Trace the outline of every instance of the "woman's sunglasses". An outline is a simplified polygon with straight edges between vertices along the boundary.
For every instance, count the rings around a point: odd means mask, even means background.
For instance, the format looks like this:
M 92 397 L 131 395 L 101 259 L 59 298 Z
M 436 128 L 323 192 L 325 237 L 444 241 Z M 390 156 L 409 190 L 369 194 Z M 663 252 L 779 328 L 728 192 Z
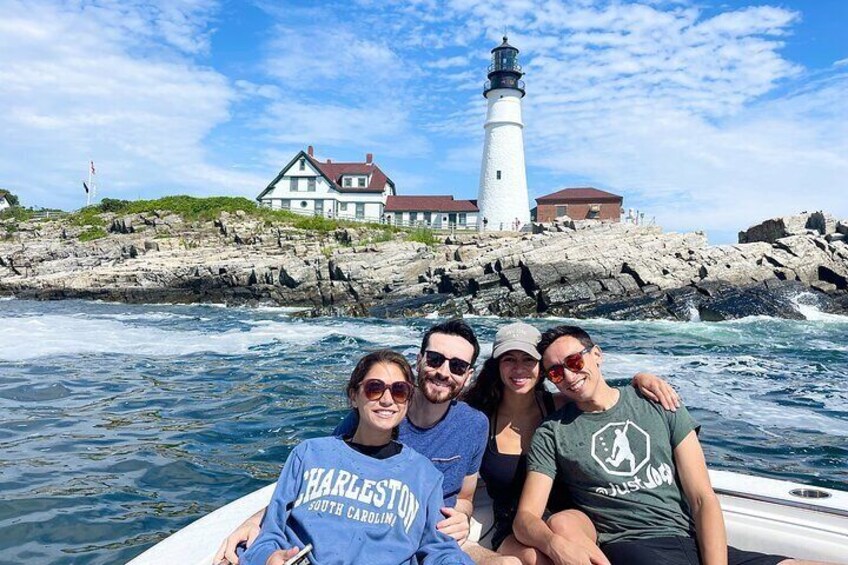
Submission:
M 581 371 L 585 367 L 585 362 L 583 356 L 591 350 L 594 346 L 590 346 L 579 352 L 571 354 L 565 357 L 562 364 L 556 364 L 545 370 L 545 375 L 552 383 L 557 384 L 561 383 L 564 379 L 566 370 L 576 373 Z
M 362 390 L 369 401 L 377 401 L 382 398 L 386 389 L 389 389 L 391 396 L 395 403 L 400 404 L 406 404 L 413 394 L 414 388 L 411 383 L 404 381 L 395 382 L 390 385 L 379 379 L 367 379 L 361 383 Z
M 440 353 L 428 350 L 425 353 L 425 362 L 428 367 L 436 369 L 441 368 L 447 359 L 449 365 L 449 369 L 451 373 L 457 376 L 461 376 L 465 374 L 471 366 L 471 363 L 459 358 L 448 358 Z

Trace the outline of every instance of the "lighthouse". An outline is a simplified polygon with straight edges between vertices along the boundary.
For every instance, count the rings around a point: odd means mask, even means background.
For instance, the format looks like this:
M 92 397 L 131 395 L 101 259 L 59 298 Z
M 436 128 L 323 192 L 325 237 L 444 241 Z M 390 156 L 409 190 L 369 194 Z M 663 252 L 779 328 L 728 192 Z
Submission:
M 522 69 L 518 61 L 519 50 L 508 43 L 508 39 L 504 35 L 502 44 L 492 49 L 492 62 L 488 69 L 488 80 L 485 84 L 483 94 L 488 100 L 487 118 L 484 126 L 485 136 L 479 185 L 478 202 L 483 229 L 490 231 L 513 231 L 522 227 L 530 221 L 529 203 L 526 176 L 523 139 L 522 100 L 525 94 Z

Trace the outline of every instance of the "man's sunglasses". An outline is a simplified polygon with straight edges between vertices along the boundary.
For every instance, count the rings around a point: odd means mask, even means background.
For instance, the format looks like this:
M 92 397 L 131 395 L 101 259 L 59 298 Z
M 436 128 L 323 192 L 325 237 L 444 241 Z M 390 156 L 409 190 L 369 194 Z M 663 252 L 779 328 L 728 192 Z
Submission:
M 362 390 L 369 401 L 377 401 L 382 398 L 386 389 L 389 389 L 391 396 L 395 403 L 400 404 L 406 404 L 409 400 L 413 393 L 414 388 L 411 383 L 404 381 L 399 381 L 395 382 L 390 385 L 379 379 L 367 379 L 361 383 Z
M 465 374 L 471 366 L 469 362 L 455 357 L 453 358 L 448 358 L 440 353 L 428 350 L 429 351 L 425 351 L 425 362 L 428 367 L 435 369 L 442 367 L 446 360 L 449 364 L 449 369 L 451 373 L 457 376 L 461 376 Z
M 592 350 L 593 346 L 589 346 L 579 352 L 571 354 L 565 357 L 562 364 L 556 364 L 545 370 L 545 375 L 552 383 L 557 384 L 561 383 L 565 378 L 565 373 L 566 369 L 574 373 L 580 372 L 585 367 L 584 355 Z

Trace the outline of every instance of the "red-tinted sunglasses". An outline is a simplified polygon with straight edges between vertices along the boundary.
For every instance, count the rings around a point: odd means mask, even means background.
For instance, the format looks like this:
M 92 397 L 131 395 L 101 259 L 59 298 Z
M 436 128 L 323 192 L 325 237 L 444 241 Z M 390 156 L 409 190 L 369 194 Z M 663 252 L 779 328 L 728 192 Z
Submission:
M 377 401 L 382 398 L 386 389 L 389 389 L 391 396 L 395 403 L 400 404 L 406 404 L 409 400 L 413 393 L 414 388 L 411 383 L 404 381 L 395 382 L 390 385 L 379 379 L 367 379 L 361 383 L 362 390 L 369 401 Z
M 564 379 L 566 370 L 576 373 L 584 369 L 585 363 L 583 356 L 587 353 L 592 350 L 593 346 L 589 346 L 579 352 L 568 355 L 563 359 L 563 363 L 554 365 L 545 370 L 545 374 L 548 379 L 555 384 L 561 383 Z

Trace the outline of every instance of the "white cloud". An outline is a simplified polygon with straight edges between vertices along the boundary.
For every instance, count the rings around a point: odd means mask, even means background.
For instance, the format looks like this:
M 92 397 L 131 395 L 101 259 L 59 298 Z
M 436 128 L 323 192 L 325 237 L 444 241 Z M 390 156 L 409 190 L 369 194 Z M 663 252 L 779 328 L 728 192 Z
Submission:
M 726 11 L 709 18 L 693 7 L 615 3 L 601 4 L 555 2 L 456 0 L 452 6 L 485 30 L 496 30 L 506 21 L 511 22 L 510 43 L 521 48 L 528 94 L 524 101 L 526 154 L 531 169 L 567 179 L 579 178 L 627 196 L 626 203 L 656 214 L 658 222 L 673 230 L 736 231 L 767 217 L 820 207 L 848 217 L 848 79 L 837 73 L 824 78 L 784 58 L 780 51 L 802 15 L 779 7 L 762 6 Z M 434 130 L 471 136 L 473 122 L 482 123 L 482 115 L 471 101 L 464 112 L 448 113 L 444 127 L 430 125 Z M 549 191 L 569 184 L 564 180 Z
M 80 181 L 86 177 L 88 159 L 97 161 L 100 195 L 119 198 L 173 192 L 174 186 L 200 194 L 255 186 L 256 177 L 233 173 L 227 163 L 221 167 L 208 163 L 203 141 L 213 128 L 229 119 L 229 107 L 237 94 L 223 75 L 195 64 L 183 54 L 208 50 L 208 32 L 198 19 L 210 9 L 206 2 L 165 3 L 161 6 L 121 2 L 93 5 L 5 2 L 0 15 L 0 101 L 0 127 L 9 134 L 0 139 L 0 167 L 3 184 L 18 193 L 26 204 L 76 207 L 84 202 Z

